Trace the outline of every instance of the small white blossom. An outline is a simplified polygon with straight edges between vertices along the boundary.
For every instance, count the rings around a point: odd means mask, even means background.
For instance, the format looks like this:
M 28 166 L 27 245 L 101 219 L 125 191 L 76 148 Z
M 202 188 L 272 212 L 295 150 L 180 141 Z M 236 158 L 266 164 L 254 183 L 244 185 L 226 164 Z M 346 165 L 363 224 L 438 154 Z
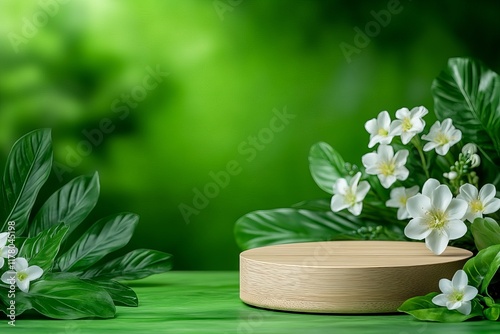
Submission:
M 425 122 L 422 118 L 429 112 L 425 107 L 421 106 L 419 107 L 414 107 L 411 111 L 406 108 L 402 108 L 396 111 L 396 116 L 397 120 L 394 120 L 391 124 L 389 134 L 395 136 L 400 135 L 403 144 L 406 145 L 415 135 L 420 133 L 424 130 Z
M 337 212 L 347 208 L 352 214 L 356 216 L 360 214 L 362 210 L 362 202 L 370 188 L 369 182 L 365 181 L 359 182 L 361 175 L 360 171 L 350 180 L 352 181 L 348 184 L 347 179 L 341 178 L 337 180 L 334 186 L 334 196 L 332 197 L 331 206 L 332 211 Z
M 430 141 L 424 145 L 423 150 L 428 151 L 435 149 L 436 153 L 443 156 L 447 154 L 451 146 L 452 146 L 461 140 L 462 136 L 462 132 L 454 127 L 450 118 L 446 118 L 442 123 L 438 121 L 432 125 L 429 134 L 422 136 L 422 139 Z
M 389 135 L 391 121 L 388 111 L 383 111 L 378 114 L 377 119 L 371 119 L 365 123 L 365 128 L 370 135 L 370 140 L 368 146 L 370 148 L 374 147 L 377 143 L 384 144 L 390 144 L 392 140 L 393 136 Z
M 439 280 L 439 287 L 442 293 L 436 296 L 432 300 L 433 303 L 439 306 L 446 306 L 450 310 L 456 310 L 465 315 L 469 315 L 471 312 L 471 301 L 478 293 L 477 288 L 468 285 L 468 277 L 464 270 L 458 270 L 454 275 L 451 281 L 444 278 Z
M 472 154 L 470 158 L 468 160 L 469 163 L 471 168 L 475 168 L 479 166 L 481 162 L 481 160 L 478 154 Z
M 408 150 L 400 150 L 395 155 L 392 147 L 388 145 L 379 145 L 377 152 L 366 153 L 362 158 L 362 163 L 366 169 L 366 174 L 377 175 L 383 187 L 387 189 L 397 180 L 406 180 L 409 174 L 408 170 L 405 166 L 407 158 L 409 153 Z
M 494 213 L 500 209 L 500 199 L 496 198 L 496 187 L 492 184 L 485 184 L 480 191 L 474 186 L 468 183 L 461 186 L 457 198 L 466 201 L 468 205 L 468 207 L 464 218 L 472 223 L 476 217 L 482 218 L 484 214 Z
M 476 153 L 477 151 L 477 145 L 473 143 L 467 143 L 469 144 L 465 144 L 462 149 L 462 153 L 467 155 L 471 155 Z
M 10 247 L 7 244 L 10 233 L 8 232 L 2 232 L 4 233 L 0 233 L 0 268 L 2 268 L 5 262 L 6 261 L 4 260 L 9 258 L 9 252 L 11 258 L 16 255 L 18 251 L 16 247 Z
M 4 273 L 1 278 L 1 281 L 7 284 L 12 284 L 16 283 L 20 290 L 24 292 L 28 292 L 29 290 L 30 282 L 37 279 L 41 277 L 44 271 L 38 266 L 28 266 L 28 261 L 24 258 L 16 258 L 14 264 L 14 271 L 10 270 Z
M 441 185 L 437 180 L 430 178 L 423 186 L 422 193 L 414 196 L 407 201 L 407 210 L 412 218 L 405 228 L 404 232 L 406 236 L 412 239 L 421 240 L 425 238 L 426 247 L 437 255 L 441 254 L 446 248 L 449 240 L 457 239 L 465 235 L 467 228 L 463 221 L 461 220 L 467 210 L 467 202 L 460 199 L 454 199 L 450 190 L 447 185 Z
M 392 189 L 390 195 L 390 199 L 386 203 L 386 207 L 398 208 L 397 215 L 398 220 L 404 220 L 410 217 L 406 207 L 407 201 L 408 199 L 417 194 L 419 190 L 419 186 L 414 186 L 410 188 L 399 187 Z

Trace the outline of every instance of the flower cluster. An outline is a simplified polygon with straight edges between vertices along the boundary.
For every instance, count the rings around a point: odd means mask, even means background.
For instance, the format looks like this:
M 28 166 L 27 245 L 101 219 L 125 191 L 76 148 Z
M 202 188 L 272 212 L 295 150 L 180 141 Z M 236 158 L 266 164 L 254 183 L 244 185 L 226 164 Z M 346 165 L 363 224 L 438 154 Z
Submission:
M 365 128 L 370 135 L 368 147 L 371 148 L 378 144 L 377 150 L 363 155 L 362 163 L 365 168 L 364 172 L 369 175 L 375 175 L 384 189 L 391 189 L 390 198 L 384 201 L 387 208 L 397 208 L 397 220 L 410 220 L 404 229 L 405 236 L 411 239 L 420 240 L 425 239 L 426 246 L 434 253 L 439 255 L 445 250 L 450 240 L 462 238 L 467 232 L 465 221 L 473 223 L 475 218 L 483 218 L 483 215 L 494 213 L 500 209 L 500 199 L 496 197 L 496 187 L 492 184 L 486 184 L 479 190 L 477 176 L 473 169 L 478 167 L 481 161 L 476 144 L 470 143 L 464 144 L 456 162 L 450 150 L 453 146 L 459 144 L 462 138 L 462 132 L 454 126 L 450 118 L 434 122 L 427 134 L 419 135 L 424 131 L 426 123 L 423 118 L 429 111 L 424 107 L 420 106 L 412 109 L 402 108 L 396 111 L 396 119 L 391 121 L 388 111 L 381 111 L 377 117 L 366 122 Z M 360 181 L 363 177 L 363 172 L 358 172 L 349 180 L 342 178 L 338 179 L 334 185 L 331 206 L 332 211 L 337 212 L 346 208 L 354 215 L 359 215 L 363 207 L 363 201 L 371 186 L 367 180 Z M 406 165 L 411 157 L 419 163 L 425 179 L 424 184 L 412 184 L 409 179 L 411 175 Z M 428 161 L 438 159 L 439 155 L 448 165 L 448 172 L 442 173 L 443 183 L 430 176 L 433 172 Z M 391 145 L 399 136 L 400 144 Z

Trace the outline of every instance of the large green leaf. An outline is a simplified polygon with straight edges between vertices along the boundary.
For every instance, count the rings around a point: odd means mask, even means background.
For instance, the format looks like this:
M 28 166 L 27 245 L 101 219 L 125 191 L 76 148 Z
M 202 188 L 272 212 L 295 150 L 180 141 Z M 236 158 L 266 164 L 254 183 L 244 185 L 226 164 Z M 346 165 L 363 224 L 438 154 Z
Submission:
M 27 226 L 29 216 L 40 189 L 48 178 L 51 170 L 52 162 L 51 134 L 49 129 L 43 129 L 31 132 L 19 139 L 14 145 L 8 157 L 4 173 L 2 186 L 3 206 L 3 213 L 2 217 L 4 221 L 0 230 L 5 231 L 8 221 L 15 221 L 16 225 L 16 235 L 20 237 Z
M 432 84 L 432 90 L 434 97 L 434 107 L 438 119 L 452 118 L 454 125 L 462 131 L 464 142 L 476 143 L 485 154 L 493 161 L 498 163 L 500 159 L 500 79 L 497 74 L 478 61 L 466 58 L 451 58 L 446 69 L 442 71 Z
M 469 279 L 469 283 L 477 288 L 481 294 L 488 294 L 488 287 L 500 266 L 500 245 L 494 245 L 482 250 L 466 262 L 463 269 L 467 274 Z
M 92 175 L 77 177 L 65 185 L 51 196 L 44 204 L 38 212 L 31 224 L 29 230 L 29 235 L 33 236 L 49 228 L 55 224 L 62 222 L 69 226 L 69 234 L 83 221 L 96 205 L 99 195 L 99 178 L 97 172 Z
M 471 231 L 474 238 L 474 242 L 479 251 L 493 245 L 500 244 L 500 227 L 498 223 L 494 220 L 490 218 L 476 218 L 470 228 Z
M 6 285 L 0 288 L 0 309 L 4 314 L 8 315 L 10 320 L 15 320 L 15 317 L 20 315 L 26 311 L 32 309 L 32 306 L 30 301 L 26 294 L 18 290 L 12 293 L 9 289 Z M 14 311 L 15 315 L 10 313 Z
M 38 281 L 32 284 L 27 295 L 34 309 L 41 314 L 51 318 L 64 319 L 75 319 L 91 317 L 104 318 L 109 318 L 114 317 L 116 310 L 112 299 L 106 290 L 98 285 L 83 281 L 77 278 L 69 278 L 65 279 L 59 279 Z
M 61 271 L 83 271 L 98 261 L 111 252 L 121 248 L 127 244 L 132 236 L 139 219 L 138 215 L 130 213 L 121 213 L 101 219 L 97 222 L 78 239 L 69 250 L 58 259 L 58 266 Z
M 324 142 L 320 142 L 313 145 L 310 150 L 309 157 L 310 171 L 314 180 L 320 188 L 330 194 L 333 194 L 333 186 L 337 179 L 345 177 L 347 173 L 345 169 L 345 163 L 341 155 L 334 150 L 331 146 Z
M 133 289 L 118 282 L 113 280 L 95 280 L 85 279 L 85 281 L 95 284 L 106 290 L 113 300 L 114 304 L 117 306 L 121 306 L 138 307 L 138 299 L 136 294 Z
M 119 280 L 129 280 L 140 279 L 151 275 L 165 272 L 171 269 L 172 265 L 171 256 L 172 255 L 158 251 L 145 249 L 137 249 L 111 261 L 103 265 L 93 267 L 86 271 L 80 276 L 83 278 L 90 278 L 96 280 L 106 280 L 110 279 Z
M 460 322 L 475 317 L 482 316 L 482 307 L 477 300 L 471 300 L 472 308 L 470 315 L 465 315 L 455 310 L 449 310 L 445 307 L 439 306 L 432 302 L 432 298 L 439 294 L 434 292 L 423 296 L 413 297 L 404 302 L 398 310 L 412 315 L 419 320 L 445 322 Z
M 51 269 L 55 258 L 60 248 L 60 246 L 64 237 L 68 231 L 68 228 L 63 222 L 40 233 L 36 237 L 27 238 L 20 249 L 18 256 L 26 258 L 30 265 L 37 265 L 45 271 Z
M 235 229 L 235 235 L 236 241 L 240 248 L 247 249 L 276 244 L 294 243 L 301 242 L 334 240 L 346 235 L 366 225 L 360 218 L 347 213 L 336 213 L 329 211 L 316 211 L 301 209 L 282 208 L 280 209 L 255 211 L 245 215 L 236 222 Z

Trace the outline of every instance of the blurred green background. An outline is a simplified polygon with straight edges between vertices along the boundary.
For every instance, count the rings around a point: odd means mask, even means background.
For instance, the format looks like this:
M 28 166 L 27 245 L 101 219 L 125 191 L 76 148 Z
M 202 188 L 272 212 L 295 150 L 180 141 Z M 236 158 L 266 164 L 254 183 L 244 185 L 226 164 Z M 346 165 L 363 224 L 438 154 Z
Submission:
M 452 56 L 475 56 L 495 70 L 500 70 L 499 1 L 375 1 L 161 0 L 124 1 L 102 0 L 59 0 L 23 1 L 0 1 L 0 165 L 4 164 L 9 150 L 16 139 L 33 128 L 53 127 L 56 170 L 41 194 L 40 202 L 53 191 L 76 176 L 98 170 L 101 178 L 101 199 L 88 222 L 121 210 L 140 213 L 141 221 L 129 248 L 152 247 L 175 255 L 175 269 L 237 269 L 239 251 L 233 239 L 233 224 L 239 217 L 252 210 L 285 207 L 302 200 L 327 196 L 314 183 L 309 175 L 307 157 L 310 146 L 317 141 L 326 141 L 336 148 L 347 161 L 359 164 L 361 155 L 367 151 L 368 136 L 363 127 L 364 122 L 384 109 L 393 114 L 400 107 L 426 106 L 432 111 L 431 82 Z M 213 188 L 213 175 L 225 170 L 232 160 L 233 175 L 220 180 L 225 187 Z M 290 115 L 287 124 L 274 121 L 276 111 Z M 212 196 L 204 201 L 194 194 L 206 191 Z M 180 207 L 192 212 L 186 220 Z M 278 131 L 269 131 L 271 122 Z

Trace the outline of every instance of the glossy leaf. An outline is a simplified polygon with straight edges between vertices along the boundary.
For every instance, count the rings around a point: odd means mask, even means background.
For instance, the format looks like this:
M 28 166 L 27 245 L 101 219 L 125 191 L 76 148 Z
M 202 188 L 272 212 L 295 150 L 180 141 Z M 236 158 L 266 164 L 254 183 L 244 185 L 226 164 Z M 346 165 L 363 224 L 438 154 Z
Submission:
M 62 241 L 68 230 L 68 228 L 63 222 L 40 233 L 36 237 L 27 238 L 20 249 L 18 256 L 26 258 L 30 265 L 37 265 L 45 271 L 52 268 L 53 263 L 56 256 L 59 251 Z
M 10 315 L 11 311 L 15 311 L 15 316 L 18 316 L 22 314 L 26 311 L 32 309 L 32 305 L 26 294 L 18 290 L 13 294 L 6 286 L 5 288 L 1 287 L 0 290 L 0 311 L 7 315 Z M 11 301 L 15 301 L 15 305 L 13 308 Z M 10 309 L 6 308 L 10 307 Z
M 83 271 L 98 261 L 111 252 L 121 248 L 127 244 L 133 235 L 136 226 L 139 220 L 139 216 L 131 213 L 121 213 L 101 219 L 97 222 L 78 239 L 69 250 L 58 259 L 58 266 L 61 271 Z
M 95 280 L 105 280 L 109 279 L 120 280 L 131 280 L 144 278 L 151 275 L 165 272 L 171 269 L 172 265 L 170 254 L 165 253 L 153 250 L 143 249 L 137 249 L 111 261 L 103 265 L 93 267 L 86 271 L 80 276 L 83 278 L 91 278 Z
M 60 222 L 64 222 L 69 228 L 69 234 L 85 219 L 95 206 L 98 200 L 99 194 L 99 178 L 97 172 L 89 176 L 81 176 L 74 179 L 65 185 L 51 196 L 40 209 L 31 223 L 29 230 L 29 235 L 33 236 L 43 231 Z
M 479 251 L 490 246 L 500 244 L 500 227 L 497 222 L 490 218 L 476 218 L 472 225 L 471 223 L 470 229 L 474 238 L 474 242 Z
M 21 236 L 26 228 L 29 216 L 38 194 L 41 188 L 48 178 L 51 170 L 52 162 L 51 133 L 49 129 L 43 129 L 31 132 L 19 139 L 14 145 L 8 157 L 3 177 L 2 192 L 4 213 L 3 216 L 4 222 L 0 230 L 5 231 L 8 221 L 16 221 L 16 235 Z
M 471 313 L 469 315 L 465 315 L 455 310 L 449 310 L 445 307 L 439 306 L 432 302 L 432 298 L 439 294 L 435 292 L 426 295 L 410 298 L 401 305 L 398 310 L 409 314 L 420 320 L 443 322 L 461 322 L 476 317 L 482 316 L 482 305 L 475 299 L 471 301 L 472 307 Z
M 320 241 L 333 240 L 342 235 L 353 231 L 366 225 L 362 220 L 348 213 L 336 213 L 329 211 L 324 212 L 300 209 L 294 209 L 282 208 L 282 209 L 254 211 L 242 217 L 236 222 L 235 229 L 235 235 L 237 243 L 241 249 L 246 249 L 269 245 L 313 241 Z
M 338 178 L 342 178 L 346 176 L 345 163 L 341 155 L 337 152 L 329 145 L 323 142 L 319 142 L 312 146 L 310 150 L 309 157 L 310 172 L 314 180 L 320 188 L 330 194 L 333 194 L 333 186 Z
M 482 250 L 466 262 L 463 269 L 466 272 L 469 279 L 469 284 L 478 288 L 480 294 L 487 295 L 489 296 L 488 291 L 488 287 L 500 266 L 500 245 L 494 245 Z
M 105 289 L 97 285 L 75 278 L 61 279 L 37 281 L 31 285 L 29 292 L 29 299 L 34 309 L 41 314 L 51 318 L 64 319 L 75 319 L 91 317 L 104 318 L 112 318 L 115 314 L 115 306 L 112 299 Z
M 452 118 L 454 125 L 462 131 L 463 136 L 462 140 L 466 143 L 472 142 L 478 145 L 491 160 L 497 163 L 500 161 L 500 79 L 497 74 L 478 61 L 466 58 L 453 58 L 449 60 L 447 68 L 435 79 L 432 85 L 432 90 L 434 97 L 434 107 L 438 119 Z
M 113 280 L 92 280 L 84 280 L 94 284 L 95 284 L 106 290 L 113 300 L 114 304 L 117 306 L 121 306 L 138 307 L 138 299 L 136 294 L 131 288 Z

